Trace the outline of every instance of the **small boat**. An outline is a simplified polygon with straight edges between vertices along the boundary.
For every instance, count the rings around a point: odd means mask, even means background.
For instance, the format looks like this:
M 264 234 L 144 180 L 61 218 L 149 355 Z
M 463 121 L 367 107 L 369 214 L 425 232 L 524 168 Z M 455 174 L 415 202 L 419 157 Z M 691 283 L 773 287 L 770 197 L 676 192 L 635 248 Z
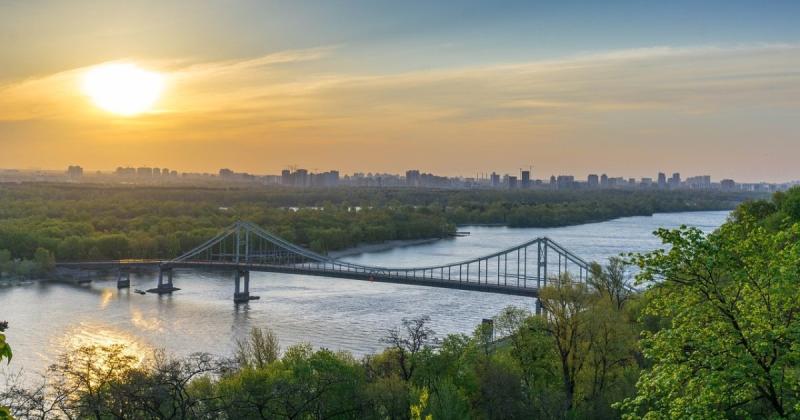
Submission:
M 139 289 L 135 289 L 134 292 L 142 295 L 144 295 L 147 293 L 143 290 Z

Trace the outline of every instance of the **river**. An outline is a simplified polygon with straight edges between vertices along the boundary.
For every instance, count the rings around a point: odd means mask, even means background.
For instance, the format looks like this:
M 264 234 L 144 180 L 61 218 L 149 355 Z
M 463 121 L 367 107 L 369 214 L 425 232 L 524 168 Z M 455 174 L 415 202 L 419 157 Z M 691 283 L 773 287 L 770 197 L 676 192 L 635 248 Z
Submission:
M 238 306 L 232 303 L 232 277 L 209 273 L 177 272 L 174 283 L 183 290 L 164 296 L 135 294 L 131 289 L 154 287 L 155 275 L 132 276 L 132 288 L 117 291 L 114 278 L 99 278 L 85 286 L 44 282 L 0 288 L 0 320 L 8 320 L 11 328 L 5 332 L 15 354 L 10 365 L 0 369 L 15 372 L 23 369 L 26 376 L 44 370 L 63 350 L 86 344 L 123 344 L 143 355 L 159 347 L 179 356 L 202 350 L 217 355 L 231 355 L 236 338 L 246 335 L 251 327 L 270 327 L 277 333 L 283 347 L 302 342 L 361 355 L 380 350 L 387 329 L 398 325 L 404 317 L 431 316 L 433 329 L 441 336 L 451 333 L 470 333 L 483 318 L 493 316 L 509 304 L 533 309 L 533 299 L 496 294 L 296 275 L 251 273 L 251 294 L 259 295 L 262 299 Z M 556 228 L 460 227 L 470 235 L 430 243 L 356 255 L 343 259 L 357 263 L 401 267 L 439 264 L 486 254 L 541 236 L 547 236 L 588 261 L 603 261 L 620 253 L 649 251 L 662 245 L 651 233 L 659 227 L 672 228 L 685 224 L 710 232 L 723 223 L 728 211 L 657 214 L 650 217 L 627 217 L 604 222 Z

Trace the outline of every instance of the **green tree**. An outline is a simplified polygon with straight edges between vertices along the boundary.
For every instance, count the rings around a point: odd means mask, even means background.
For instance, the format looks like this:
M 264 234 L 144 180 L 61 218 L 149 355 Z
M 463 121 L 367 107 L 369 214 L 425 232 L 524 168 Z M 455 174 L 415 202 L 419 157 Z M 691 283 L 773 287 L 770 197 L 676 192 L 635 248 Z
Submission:
M 658 230 L 657 234 L 669 248 L 639 256 L 637 260 L 641 268 L 640 282 L 653 285 L 648 291 L 649 302 L 643 313 L 669 320 L 668 326 L 658 331 L 645 333 L 642 343 L 644 354 L 653 365 L 642 374 L 637 386 L 637 397 L 626 400 L 622 407 L 629 417 L 689 417 L 702 418 L 725 417 L 800 417 L 800 289 L 797 282 L 800 277 L 800 224 L 794 223 L 776 231 L 765 228 L 761 222 L 772 217 L 760 206 L 749 206 L 762 211 L 756 216 L 744 209 L 737 214 L 735 222 L 728 223 L 707 237 L 697 229 Z
M 564 411 L 568 412 L 574 408 L 579 377 L 589 357 L 589 353 L 586 348 L 589 342 L 590 335 L 592 295 L 585 284 L 573 282 L 567 273 L 557 281 L 552 282 L 540 291 L 539 298 L 543 309 L 546 313 L 547 329 L 554 341 L 560 368 L 564 397 Z
M 37 266 L 37 270 L 41 273 L 47 273 L 53 270 L 55 266 L 55 260 L 54 256 L 52 252 L 46 249 L 39 247 L 35 252 L 34 257 L 34 261 Z
M 6 273 L 10 273 L 12 266 L 12 261 L 10 251 L 4 249 L 0 249 L 0 279 Z
M 235 358 L 238 364 L 242 367 L 251 367 L 261 369 L 278 360 L 280 349 L 278 338 L 271 329 L 267 328 L 261 329 L 253 326 L 247 339 L 238 339 L 236 342 L 236 349 Z

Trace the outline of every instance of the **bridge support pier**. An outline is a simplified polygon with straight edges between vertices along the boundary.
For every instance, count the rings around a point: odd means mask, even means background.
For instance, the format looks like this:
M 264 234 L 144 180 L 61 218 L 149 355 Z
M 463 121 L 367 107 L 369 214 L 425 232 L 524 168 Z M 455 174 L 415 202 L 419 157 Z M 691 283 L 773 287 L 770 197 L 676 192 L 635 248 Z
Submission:
M 174 287 L 173 282 L 173 272 L 172 268 L 160 268 L 159 271 L 158 284 L 156 288 L 150 289 L 146 292 L 161 294 L 170 293 L 181 289 Z M 165 273 L 166 275 L 166 282 L 165 279 Z
M 245 303 L 251 300 L 258 299 L 258 296 L 250 296 L 249 290 L 250 274 L 250 270 L 237 270 L 235 274 L 235 289 L 233 299 L 235 303 Z M 242 288 L 241 280 L 244 280 L 244 287 Z
M 130 288 L 130 269 L 126 267 L 120 267 L 118 271 L 117 284 L 118 289 L 126 288 Z

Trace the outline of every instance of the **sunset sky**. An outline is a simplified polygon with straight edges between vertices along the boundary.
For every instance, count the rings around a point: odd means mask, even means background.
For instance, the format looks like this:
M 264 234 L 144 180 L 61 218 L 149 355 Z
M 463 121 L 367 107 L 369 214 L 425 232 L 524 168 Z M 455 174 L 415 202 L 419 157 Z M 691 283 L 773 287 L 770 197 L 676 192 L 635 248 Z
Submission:
M 222 167 L 255 173 L 275 173 L 289 165 L 321 170 L 400 172 L 412 168 L 444 174 L 472 176 L 477 172 L 512 172 L 533 164 L 536 179 L 561 174 L 607 173 L 622 176 L 654 176 L 659 171 L 751 181 L 784 181 L 800 178 L 800 1 L 665 1 L 661 2 L 493 1 L 302 1 L 58 1 L 0 0 L 0 168 L 61 168 L 77 163 L 90 170 L 145 165 L 188 171 L 215 172 Z M 136 115 L 118 115 L 97 107 L 81 85 L 88 71 L 108 62 L 131 64 L 163 75 L 164 90 L 152 108 Z

